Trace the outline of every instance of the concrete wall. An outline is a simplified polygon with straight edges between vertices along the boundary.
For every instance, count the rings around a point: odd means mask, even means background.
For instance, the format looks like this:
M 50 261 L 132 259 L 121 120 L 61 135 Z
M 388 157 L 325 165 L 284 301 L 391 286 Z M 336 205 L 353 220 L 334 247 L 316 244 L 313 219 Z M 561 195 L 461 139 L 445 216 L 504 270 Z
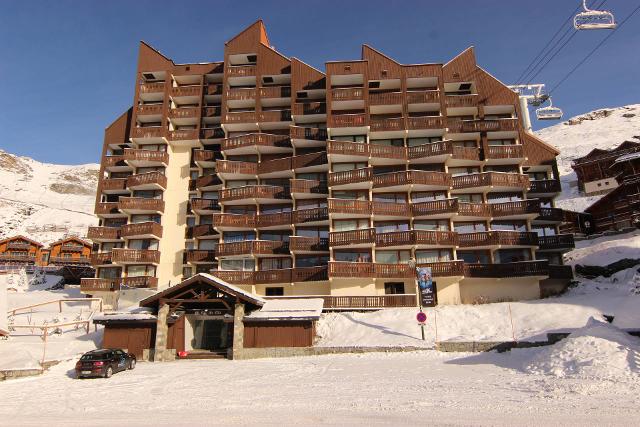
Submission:
M 439 305 L 456 305 L 461 303 L 461 299 L 460 290 L 459 280 L 456 278 L 446 277 L 448 278 L 436 278 L 435 280 L 437 288 L 437 300 Z
M 377 295 L 378 293 L 376 286 L 375 279 L 344 278 L 336 279 L 335 278 L 330 280 L 331 286 L 331 291 L 330 295 L 343 296 L 358 296 Z
M 607 192 L 617 187 L 618 184 L 615 178 L 605 178 L 605 179 L 594 181 L 584 183 L 584 190 L 586 194 L 595 194 L 603 192 Z
M 463 279 L 460 283 L 460 295 L 462 304 L 469 304 L 481 302 L 485 303 L 490 302 L 507 301 L 528 300 L 540 298 L 539 278 L 526 277 L 528 278 L 483 278 Z

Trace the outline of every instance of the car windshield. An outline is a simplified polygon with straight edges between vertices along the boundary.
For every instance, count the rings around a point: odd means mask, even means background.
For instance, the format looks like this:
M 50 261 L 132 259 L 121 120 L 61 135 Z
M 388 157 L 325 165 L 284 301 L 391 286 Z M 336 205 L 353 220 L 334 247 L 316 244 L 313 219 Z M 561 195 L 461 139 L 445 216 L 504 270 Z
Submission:
M 103 360 L 107 358 L 107 354 L 106 353 L 102 353 L 100 354 L 86 354 L 82 356 L 80 360 L 85 361 Z

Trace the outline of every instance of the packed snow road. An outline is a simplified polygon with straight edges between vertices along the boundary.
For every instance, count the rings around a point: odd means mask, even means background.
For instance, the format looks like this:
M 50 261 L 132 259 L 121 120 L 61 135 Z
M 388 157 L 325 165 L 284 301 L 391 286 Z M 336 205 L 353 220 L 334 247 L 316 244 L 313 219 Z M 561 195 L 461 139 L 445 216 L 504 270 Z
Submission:
M 135 370 L 116 374 L 111 379 L 77 380 L 72 378 L 73 361 L 58 365 L 43 376 L 0 383 L 0 420 L 11 420 L 11 425 L 231 425 L 410 425 L 640 425 L 640 410 L 637 404 L 640 383 L 632 380 L 601 380 L 528 374 L 514 367 L 541 349 L 528 349 L 505 354 L 453 355 L 433 352 L 324 356 L 301 358 L 240 361 L 180 361 L 161 364 L 140 363 Z

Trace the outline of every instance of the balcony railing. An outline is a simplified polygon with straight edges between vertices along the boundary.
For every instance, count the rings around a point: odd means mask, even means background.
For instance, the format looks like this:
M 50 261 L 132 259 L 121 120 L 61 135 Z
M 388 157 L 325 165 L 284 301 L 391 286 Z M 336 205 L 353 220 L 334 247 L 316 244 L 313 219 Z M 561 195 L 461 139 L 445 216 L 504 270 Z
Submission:
M 228 77 L 237 77 L 256 76 L 256 65 L 229 65 L 227 68 L 227 73 Z
M 124 149 L 124 161 L 146 162 L 159 163 L 164 165 L 168 164 L 169 156 L 167 152 L 163 151 L 156 151 L 140 149 Z
M 64 252 L 83 252 L 86 246 L 82 245 L 83 244 L 67 243 L 63 243 L 61 246 L 61 251 Z
M 127 188 L 127 178 L 104 178 L 101 183 L 101 189 L 103 192 L 110 191 L 114 192 L 119 191 L 125 191 Z
M 131 138 L 138 138 L 142 139 L 147 138 L 159 138 L 163 137 L 164 133 L 164 127 L 136 127 L 131 129 Z
M 228 271 L 212 270 L 211 274 L 218 277 L 223 280 L 236 285 L 249 285 L 264 284 L 321 281 L 328 280 L 327 267 L 325 266 L 272 270 L 250 271 Z
M 258 174 L 262 175 L 263 174 L 278 172 L 292 171 L 293 168 L 292 163 L 292 159 L 293 158 L 289 157 L 282 158 L 264 161 L 258 164 Z
M 320 238 L 297 236 L 290 236 L 290 248 L 291 252 L 329 252 L 329 239 L 325 238 Z
M 559 180 L 532 180 L 530 182 L 530 186 L 529 193 L 557 193 L 561 191 L 561 186 Z
M 293 139 L 302 139 L 316 141 L 323 141 L 327 140 L 328 134 L 326 129 L 314 128 L 295 126 L 290 126 L 290 137 Z
M 256 92 L 256 88 L 232 88 L 226 91 L 226 97 L 227 101 L 242 100 L 255 100 L 257 91 Z
M 371 204 L 371 208 L 373 215 L 384 216 L 411 217 L 411 205 L 404 203 L 395 203 L 374 201 Z
M 538 199 L 531 199 L 529 200 L 514 201 L 490 204 L 491 216 L 495 217 L 514 216 L 521 215 L 540 214 L 540 205 Z
M 329 244 L 332 246 L 346 246 L 356 244 L 371 244 L 375 243 L 375 228 L 370 228 L 368 229 L 362 229 L 346 231 L 329 232 Z
M 441 215 L 444 214 L 453 214 L 458 212 L 458 199 L 442 199 L 440 200 L 436 200 L 414 203 L 410 206 L 414 217 L 415 216 Z
M 441 129 L 445 128 L 445 122 L 444 117 L 440 116 L 422 116 L 418 117 L 407 117 L 407 128 L 411 130 L 426 129 Z
M 403 103 L 403 96 L 402 92 L 384 92 L 380 93 L 370 92 L 369 95 L 369 101 L 370 105 L 397 105 Z
M 574 236 L 573 234 L 557 234 L 559 235 L 541 236 L 538 237 L 539 245 L 540 249 L 552 250 L 556 249 L 560 250 L 567 249 L 572 249 L 575 247 Z
M 491 210 L 491 206 L 489 204 L 479 203 L 472 203 L 460 202 L 458 206 L 458 212 L 460 216 L 488 218 L 492 216 Z
M 420 267 L 430 267 L 432 271 L 432 277 L 445 277 L 464 276 L 464 262 L 460 260 L 456 260 L 454 261 L 447 261 L 428 263 L 422 263 L 417 265 Z M 416 273 L 413 271 L 412 275 Z
M 216 160 L 216 171 L 220 174 L 232 174 L 253 175 L 257 175 L 258 171 L 258 164 L 256 163 L 238 161 Z
M 165 175 L 160 172 L 150 172 L 146 173 L 129 176 L 126 181 L 127 187 L 132 188 L 147 186 L 153 185 L 161 187 L 162 189 L 166 189 L 167 183 L 167 179 Z
M 415 294 L 396 294 L 394 295 L 357 296 L 321 296 L 324 300 L 323 308 L 335 310 L 344 309 L 375 309 L 397 307 L 417 307 L 417 300 Z
M 330 127 L 363 127 L 367 125 L 367 114 L 332 114 L 328 123 Z
M 220 211 L 220 206 L 217 199 L 209 199 L 195 198 L 190 200 L 191 210 L 196 212 L 201 211 Z
M 162 104 L 156 104 L 146 105 L 142 104 L 144 105 L 138 105 L 136 108 L 136 114 L 140 116 L 141 115 L 160 115 L 163 113 L 164 109 L 164 105 Z
M 343 199 L 338 199 L 330 198 L 328 201 L 328 212 L 332 214 L 364 215 L 368 216 L 371 215 L 371 202 L 365 200 Z
M 94 292 L 112 292 L 120 290 L 120 283 L 121 279 L 86 278 L 81 278 L 80 288 L 81 292 L 89 293 Z
M 159 82 L 155 83 L 145 83 L 140 85 L 140 93 L 153 93 L 164 92 L 165 88 L 165 82 Z
M 208 84 L 205 88 L 207 96 L 208 95 L 222 95 L 223 93 L 223 84 L 221 83 L 210 83 L 212 84 Z
M 188 239 L 193 238 L 210 237 L 218 234 L 217 230 L 216 230 L 212 224 L 202 224 L 198 225 L 195 225 L 187 228 L 186 233 L 186 238 Z
M 424 185 L 447 188 L 451 186 L 451 177 L 448 173 L 440 172 L 435 172 L 415 170 L 411 170 L 407 171 L 393 172 L 373 176 L 373 187 L 377 188 L 399 186 L 412 184 L 415 185 Z
M 401 147 L 386 145 L 374 144 L 370 144 L 368 149 L 369 153 L 372 158 L 383 158 L 388 159 L 407 160 L 407 150 L 405 147 Z
M 518 119 L 508 119 L 486 120 L 465 120 L 454 118 L 450 118 L 447 122 L 447 126 L 451 132 L 481 132 L 514 131 L 518 131 Z
M 343 101 L 358 100 L 362 100 L 364 96 L 364 88 L 337 88 L 331 89 L 332 99 L 334 101 Z
M 122 226 L 121 231 L 121 236 L 130 238 L 134 236 L 148 236 L 146 235 L 154 236 L 159 238 L 162 237 L 163 228 L 159 223 L 148 221 L 150 222 L 146 222 L 127 224 Z
M 231 188 L 220 190 L 220 202 L 226 202 L 247 199 L 270 199 L 285 200 L 291 198 L 289 188 L 266 185 L 250 185 L 236 188 Z
M 374 263 L 366 262 L 329 262 L 329 277 L 352 278 L 371 278 L 375 277 L 375 270 Z
M 258 255 L 266 255 L 289 254 L 289 242 L 280 241 L 258 240 L 250 241 L 246 240 L 244 241 L 225 243 L 219 243 L 217 251 L 219 257 L 220 256 Z
M 541 221 L 558 222 L 562 222 L 564 219 L 564 211 L 559 208 L 546 208 L 542 207 L 544 208 L 540 208 L 540 212 L 538 217 L 536 219 Z
M 371 144 L 340 141 L 329 140 L 327 143 L 327 153 L 330 155 L 342 155 L 346 156 L 369 157 Z
M 254 111 L 236 111 L 234 112 L 227 112 L 224 117 L 224 122 L 229 123 L 258 123 L 257 113 Z
M 182 108 L 174 108 L 169 110 L 168 116 L 173 119 L 180 118 L 196 118 L 200 116 L 200 112 L 201 110 L 197 107 L 184 107 Z
M 120 227 L 88 227 L 87 238 L 94 241 L 107 240 L 116 240 L 120 239 Z
M 295 169 L 299 169 L 328 164 L 327 153 L 323 151 L 323 152 L 312 153 L 295 156 L 292 157 L 292 167 Z
M 322 208 L 301 209 L 293 212 L 292 219 L 293 224 L 302 224 L 306 223 L 326 221 L 329 219 L 328 208 L 324 207 Z
M 440 94 L 438 90 L 416 91 L 411 91 L 411 90 L 406 93 L 407 104 L 412 104 L 435 103 L 440 103 Z
M 413 230 L 401 231 L 382 233 L 376 233 L 375 240 L 376 246 L 384 247 L 399 246 L 430 245 L 433 246 L 456 246 L 458 243 L 458 235 L 456 232 L 448 231 Z
M 0 253 L 0 260 L 2 261 L 13 262 L 35 262 L 37 258 L 33 255 L 23 254 L 21 254 Z
M 102 164 L 103 164 L 105 168 L 117 167 L 122 166 L 127 166 L 125 162 L 124 161 L 124 156 L 122 155 L 111 155 L 109 156 L 104 156 L 102 160 Z
M 186 251 L 186 263 L 214 263 L 216 260 L 216 250 L 200 250 L 192 249 Z
M 478 94 L 471 94 L 467 95 L 446 95 L 446 107 L 470 107 L 477 106 L 478 102 Z
M 529 179 L 527 175 L 510 173 L 490 172 L 483 172 L 485 173 L 480 173 L 456 176 L 452 178 L 452 185 L 454 189 L 470 188 L 488 186 L 511 187 L 523 189 L 529 187 Z
M 262 98 L 291 98 L 291 86 L 271 86 L 269 87 L 263 87 L 259 88 L 259 96 Z
M 221 114 L 222 110 L 221 106 L 206 106 L 202 108 L 202 117 L 204 118 L 208 118 L 221 117 Z
M 157 288 L 158 284 L 158 280 L 156 277 L 146 276 L 136 276 L 132 277 L 128 277 L 120 279 L 122 287 L 133 288 Z
M 158 212 L 164 212 L 164 201 L 159 199 L 154 199 L 135 197 L 120 197 L 117 203 L 118 209 L 123 210 L 128 210 Z
M 188 140 L 195 140 L 199 139 L 199 133 L 197 129 L 187 129 L 183 130 L 178 130 L 170 131 L 167 138 L 171 141 Z
M 538 235 L 534 232 L 500 231 L 484 231 L 486 232 L 463 233 L 458 233 L 459 246 L 463 248 L 487 246 L 538 246 Z
M 192 86 L 183 86 L 171 87 L 170 92 L 171 96 L 176 97 L 196 96 L 200 96 L 202 90 L 202 86 L 198 85 Z
M 220 139 L 225 137 L 225 134 L 223 129 L 218 127 L 219 128 L 209 128 L 201 129 L 200 136 L 203 139 Z
M 248 134 L 230 138 L 224 139 L 221 146 L 222 150 L 229 150 L 253 146 L 276 147 L 289 147 L 291 146 L 289 137 L 285 135 L 276 135 L 260 133 L 255 133 L 253 134 Z
M 95 266 L 104 265 L 108 265 L 112 263 L 112 252 L 93 252 L 90 256 L 90 263 Z
M 374 132 L 383 131 L 401 131 L 405 129 L 405 121 L 404 117 L 384 118 L 373 118 L 373 116 L 370 120 L 370 131 Z
M 256 224 L 256 216 L 251 214 L 213 214 L 213 225 L 216 227 L 245 228 L 255 228 Z
M 88 257 L 81 256 L 79 257 L 49 257 L 49 265 L 87 265 L 91 264 L 91 259 Z
M 487 278 L 501 278 L 516 277 L 539 276 L 547 276 L 549 273 L 549 265 L 547 261 L 543 260 L 539 261 L 534 261 L 492 264 L 464 264 L 464 274 L 466 277 Z
M 130 249 L 117 248 L 112 249 L 112 261 L 115 263 L 159 263 L 160 252 L 156 250 Z
M 211 174 L 207 175 L 201 176 L 196 179 L 195 184 L 196 188 L 203 189 L 207 187 L 211 187 L 221 185 L 222 181 L 218 175 L 219 174 Z
M 372 177 L 372 168 L 362 168 L 360 169 L 356 169 L 344 171 L 337 172 L 333 172 L 328 174 L 328 180 L 329 186 L 333 186 L 350 184 L 371 181 Z
M 119 210 L 119 202 L 98 202 L 95 207 L 95 211 L 96 215 L 107 215 L 122 214 Z
M 518 144 L 518 145 L 489 146 L 485 149 L 485 158 L 490 159 L 519 159 L 525 157 L 524 153 L 523 146 Z
M 193 158 L 194 162 L 216 162 L 216 155 L 220 153 L 218 153 L 214 151 L 208 150 L 194 150 L 193 153 Z
M 281 109 L 283 110 L 261 111 L 257 116 L 259 122 L 268 122 L 266 123 L 275 122 L 287 122 L 291 121 L 291 109 Z
M 293 105 L 293 110 L 292 114 L 297 116 L 310 115 L 326 114 L 327 111 L 325 102 L 303 102 L 305 103 L 298 102 Z
M 256 216 L 256 228 L 266 228 L 279 226 L 292 224 L 292 212 L 281 212 L 277 213 L 263 213 Z

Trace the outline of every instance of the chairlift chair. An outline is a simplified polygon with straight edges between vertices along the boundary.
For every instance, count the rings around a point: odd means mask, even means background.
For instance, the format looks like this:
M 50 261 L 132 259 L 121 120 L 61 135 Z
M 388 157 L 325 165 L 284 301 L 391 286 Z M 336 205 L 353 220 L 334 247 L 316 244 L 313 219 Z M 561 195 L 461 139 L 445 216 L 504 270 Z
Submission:
M 549 99 L 549 106 L 536 109 L 536 116 L 537 120 L 560 120 L 563 115 L 563 111 L 557 107 L 553 107 L 552 102 L 550 97 Z
M 583 0 L 582 4 L 583 8 L 583 11 L 575 15 L 574 20 L 574 26 L 576 30 L 610 29 L 615 29 L 617 25 L 613 14 L 609 11 L 589 10 L 586 4 L 586 0 Z
M 549 99 L 549 95 L 544 93 L 540 95 L 536 95 L 532 97 L 527 99 L 529 105 L 533 106 L 538 107 L 548 100 Z

